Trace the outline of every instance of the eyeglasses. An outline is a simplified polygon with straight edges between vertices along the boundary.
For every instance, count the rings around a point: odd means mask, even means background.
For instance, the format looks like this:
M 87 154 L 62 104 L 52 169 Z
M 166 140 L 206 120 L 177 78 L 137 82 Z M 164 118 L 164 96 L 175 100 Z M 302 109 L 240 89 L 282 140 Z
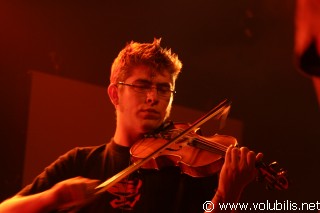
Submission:
M 145 94 L 149 92 L 154 88 L 156 89 L 158 95 L 164 97 L 168 97 L 172 95 L 170 94 L 175 94 L 176 92 L 176 91 L 171 89 L 169 85 L 165 85 L 161 84 L 157 85 L 153 85 L 149 83 L 142 83 L 130 84 L 122 82 L 118 82 L 118 84 L 131 87 L 135 92 L 141 93 Z

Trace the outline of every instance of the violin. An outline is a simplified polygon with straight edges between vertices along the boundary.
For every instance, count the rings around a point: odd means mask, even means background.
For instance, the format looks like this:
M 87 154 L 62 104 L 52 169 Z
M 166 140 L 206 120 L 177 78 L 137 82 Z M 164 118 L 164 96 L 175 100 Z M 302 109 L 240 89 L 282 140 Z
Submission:
M 224 156 L 229 146 L 238 146 L 236 138 L 228 135 L 222 135 L 216 134 L 210 137 L 206 137 L 202 136 L 197 133 L 199 129 L 189 134 L 182 139 L 169 146 L 140 167 L 144 169 L 160 169 L 169 166 L 178 166 L 183 173 L 193 177 L 206 177 L 214 174 L 220 171 L 224 161 Z M 131 147 L 130 152 L 133 162 L 135 162 L 145 158 L 173 137 L 189 126 L 189 124 L 170 122 L 164 130 L 156 134 L 147 134 L 144 139 L 140 140 Z M 277 164 L 276 161 L 269 165 L 262 162 L 257 162 L 256 167 L 259 171 L 257 179 L 260 180 L 266 179 L 268 189 L 275 188 L 279 190 L 287 189 L 288 185 L 287 172 L 281 168 L 279 171 L 274 170 Z
M 107 180 L 96 187 L 97 191 L 96 194 L 104 193 L 105 191 L 124 178 L 141 168 L 152 169 L 160 169 L 166 166 L 179 166 L 182 172 L 193 177 L 203 177 L 211 175 L 219 171 L 223 165 L 225 152 L 230 145 L 237 146 L 237 141 L 233 136 L 221 135 L 216 134 L 211 137 L 204 137 L 196 133 L 202 124 L 213 118 L 225 118 L 230 109 L 231 102 L 226 99 L 206 114 L 190 125 L 182 124 L 173 125 L 172 123 L 164 127 L 163 131 L 148 134 L 145 138 L 133 145 L 130 150 L 133 161 L 131 165 L 117 174 Z M 287 171 L 282 169 L 276 170 L 277 162 L 267 165 L 262 162 L 257 162 L 256 167 L 259 171 L 259 180 L 265 180 L 267 183 L 267 188 L 270 189 L 274 188 L 280 190 L 287 189 L 289 185 Z

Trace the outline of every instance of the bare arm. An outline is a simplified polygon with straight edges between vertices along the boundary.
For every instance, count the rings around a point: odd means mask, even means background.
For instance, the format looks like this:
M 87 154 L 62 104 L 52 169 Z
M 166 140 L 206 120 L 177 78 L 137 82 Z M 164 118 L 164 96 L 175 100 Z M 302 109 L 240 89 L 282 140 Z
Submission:
M 90 196 L 98 182 L 97 180 L 91 180 L 86 178 L 80 177 L 75 177 L 58 183 L 50 189 L 43 192 L 32 195 L 24 196 L 15 196 L 5 201 L 0 204 L 0 213 L 13 213 L 28 212 L 32 213 L 45 212 L 49 212 L 52 210 L 57 209 L 69 203 L 80 202 Z
M 54 209 L 55 205 L 54 204 L 54 200 L 53 198 L 48 191 L 50 190 L 36 194 L 27 196 L 15 196 L 7 200 L 0 204 L 0 212 L 7 213 L 17 213 L 23 211 L 32 213 L 32 212 L 36 213 L 37 212 L 48 212 Z

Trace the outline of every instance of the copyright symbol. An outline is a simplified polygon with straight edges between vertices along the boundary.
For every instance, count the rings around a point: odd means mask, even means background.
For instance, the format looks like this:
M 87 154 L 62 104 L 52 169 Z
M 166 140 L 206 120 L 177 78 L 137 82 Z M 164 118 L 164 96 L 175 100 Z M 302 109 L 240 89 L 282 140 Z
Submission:
M 203 205 L 203 210 L 206 212 L 212 212 L 214 208 L 214 204 L 210 201 L 205 201 Z

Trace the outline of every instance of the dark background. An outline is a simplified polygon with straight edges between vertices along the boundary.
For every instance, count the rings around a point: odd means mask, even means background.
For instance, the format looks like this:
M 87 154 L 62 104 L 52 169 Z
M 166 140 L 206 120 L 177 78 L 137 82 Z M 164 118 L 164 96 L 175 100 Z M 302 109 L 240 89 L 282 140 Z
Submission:
M 243 145 L 264 153 L 266 163 L 276 160 L 289 171 L 292 183 L 287 191 L 265 191 L 264 186 L 258 183 L 251 184 L 244 193 L 243 200 L 255 202 L 269 200 L 300 202 L 314 202 L 319 199 L 319 137 L 319 110 L 311 80 L 298 72 L 294 62 L 294 30 L 295 0 L 247 0 L 231 1 L 217 0 L 184 1 L 164 0 L 159 2 L 146 0 L 128 1 L 109 0 L 91 1 L 82 0 L 30 1 L 5 0 L 0 2 L 0 31 L 1 113 L 0 198 L 2 200 L 15 193 L 21 188 L 30 88 L 31 80 L 28 70 L 37 70 L 100 85 L 107 85 L 111 63 L 121 48 L 129 41 L 152 42 L 154 37 L 162 37 L 162 45 L 170 47 L 178 54 L 183 63 L 183 71 L 177 83 L 177 93 L 175 103 L 197 109 L 206 111 L 225 98 L 231 99 L 233 103 L 230 117 L 241 120 L 244 125 Z

